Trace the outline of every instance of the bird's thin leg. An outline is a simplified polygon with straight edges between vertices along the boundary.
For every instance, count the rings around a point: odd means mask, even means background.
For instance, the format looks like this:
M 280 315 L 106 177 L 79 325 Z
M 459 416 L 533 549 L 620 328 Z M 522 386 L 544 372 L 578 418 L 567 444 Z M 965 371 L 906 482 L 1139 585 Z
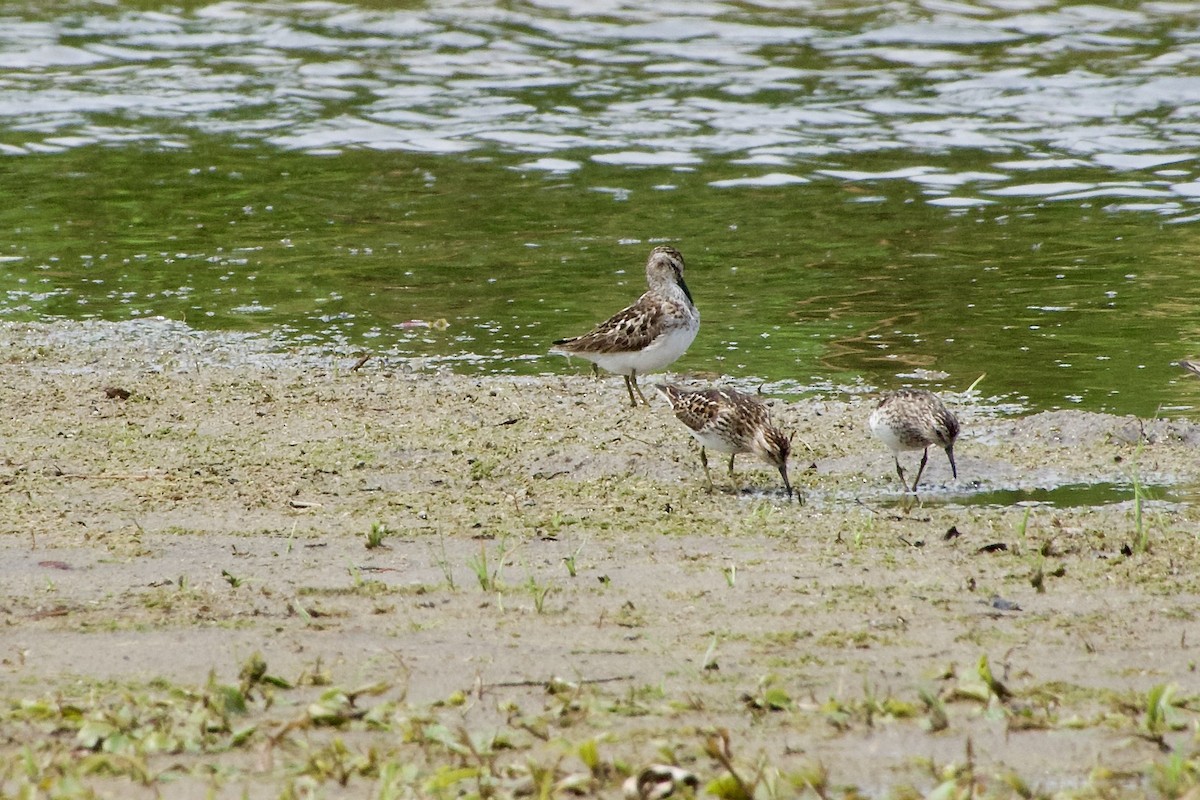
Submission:
M 638 403 L 634 395 L 633 388 L 635 385 L 631 380 L 631 376 L 627 374 L 624 378 L 631 402 L 631 405 L 636 408 Z
M 634 389 L 635 389 L 643 404 L 648 406 L 649 404 L 642 392 L 637 382 L 637 375 L 636 370 L 631 370 L 630 377 Z M 635 407 L 636 403 L 634 403 Z
M 909 490 L 907 482 L 904 476 L 904 472 L 901 466 L 897 456 L 894 456 L 897 474 L 902 484 L 903 489 L 906 494 Z
M 711 493 L 714 491 L 714 486 L 712 481 L 707 458 L 705 448 L 701 445 L 700 456 L 705 473 L 708 487 L 708 492 Z
M 735 477 L 734 468 L 734 461 L 737 454 L 731 454 L 728 467 L 729 478 L 735 492 L 739 491 L 738 483 Z
M 918 471 L 916 477 L 913 482 L 911 491 L 916 495 L 917 485 L 927 463 L 928 457 L 928 447 L 923 452 Z

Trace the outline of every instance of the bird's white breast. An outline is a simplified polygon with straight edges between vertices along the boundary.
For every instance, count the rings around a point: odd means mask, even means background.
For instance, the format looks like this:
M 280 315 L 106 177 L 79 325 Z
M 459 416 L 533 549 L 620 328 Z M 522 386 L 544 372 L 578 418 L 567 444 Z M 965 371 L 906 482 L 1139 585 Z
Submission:
M 908 449 L 895 430 L 888 422 L 887 415 L 882 409 L 875 409 L 869 417 L 869 426 L 874 436 L 881 440 L 891 451 L 896 452 Z
M 688 324 L 670 327 L 646 347 L 639 350 L 607 353 L 586 353 L 582 352 L 574 354 L 592 361 L 602 368 L 615 374 L 627 375 L 634 371 L 640 374 L 659 370 L 675 361 L 684 354 L 697 335 L 699 324 L 695 319 Z

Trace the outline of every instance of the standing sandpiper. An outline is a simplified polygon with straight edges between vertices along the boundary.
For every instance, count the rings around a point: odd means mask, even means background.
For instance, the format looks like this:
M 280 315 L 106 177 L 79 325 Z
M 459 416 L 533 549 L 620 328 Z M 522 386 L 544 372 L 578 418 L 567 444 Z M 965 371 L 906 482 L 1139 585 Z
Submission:
M 732 481 L 736 454 L 751 453 L 778 469 L 789 499 L 793 493 L 788 477 L 787 466 L 791 443 L 790 438 L 771 424 L 768 407 L 754 397 L 731 389 L 685 390 L 670 384 L 659 384 L 654 387 L 668 400 L 677 418 L 684 423 L 701 446 L 700 453 L 710 492 L 713 487 L 706 454 L 706 448 L 730 454 L 729 473 Z
M 636 407 L 635 389 L 644 404 L 648 404 L 637 383 L 637 374 L 659 370 L 675 361 L 687 350 L 698 332 L 700 317 L 683 277 L 684 259 L 678 250 L 668 246 L 659 246 L 652 249 L 646 265 L 648 289 L 635 303 L 619 312 L 584 335 L 555 341 L 550 352 L 570 356 L 579 356 L 612 373 L 623 375 L 632 405 Z
M 926 390 L 906 388 L 887 393 L 870 415 L 869 422 L 872 433 L 887 445 L 894 455 L 897 473 L 906 492 L 916 493 L 916 488 L 928 460 L 928 446 L 935 444 L 944 449 L 948 457 L 953 477 L 957 477 L 953 447 L 960 430 L 959 422 L 934 393 Z M 898 458 L 900 451 L 923 450 L 918 471 L 910 490 Z

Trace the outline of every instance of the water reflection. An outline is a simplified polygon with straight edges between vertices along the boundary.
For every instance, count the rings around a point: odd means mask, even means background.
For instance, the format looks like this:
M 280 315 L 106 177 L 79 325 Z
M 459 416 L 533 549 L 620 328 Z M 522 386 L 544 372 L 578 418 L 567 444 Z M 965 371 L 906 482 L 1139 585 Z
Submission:
M 52 15 L 33 8 L 8 20 L 0 51 L 4 77 L 0 116 L 9 122 L 8 152 L 31 152 L 142 137 L 168 144 L 195 132 L 253 137 L 284 148 L 326 153 L 357 147 L 449 154 L 478 149 L 566 155 L 616 164 L 695 164 L 713 157 L 751 166 L 810 165 L 815 158 L 894 150 L 937 153 L 960 149 L 996 151 L 999 171 L 985 173 L 989 191 L 1039 196 L 1045 183 L 1025 184 L 1023 169 L 1090 168 L 1107 175 L 1187 162 L 1195 157 L 1200 76 L 1180 74 L 1199 49 L 1195 18 L 1185 4 L 1147 3 L 1138 11 L 1063 4 L 915 3 L 868 7 L 832 2 L 756 7 L 723 3 L 656 5 L 609 3 L 456 4 L 383 10 L 341 3 L 270 4 L 219 2 L 145 10 L 114 5 Z M 1194 181 L 1163 180 L 1161 197 L 1195 197 Z M 159 120 L 177 120 L 175 135 L 164 137 Z M 904 180 L 928 174 L 917 166 Z

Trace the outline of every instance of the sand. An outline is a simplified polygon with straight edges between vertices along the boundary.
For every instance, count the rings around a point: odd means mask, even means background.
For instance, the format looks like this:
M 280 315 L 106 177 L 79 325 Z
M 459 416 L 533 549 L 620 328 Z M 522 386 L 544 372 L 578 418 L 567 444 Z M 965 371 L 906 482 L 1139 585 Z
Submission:
M 901 496 L 890 455 L 865 428 L 873 396 L 856 386 L 770 401 L 775 422 L 796 435 L 791 474 L 804 502 L 788 501 L 772 468 L 742 455 L 733 483 L 714 457 L 715 492 L 706 491 L 695 444 L 661 401 L 631 410 L 620 378 L 592 379 L 585 366 L 547 359 L 542 377 L 464 376 L 413 363 L 282 348 L 256 336 L 201 333 L 168 321 L 3 325 L 0 692 L 4 702 L 0 795 L 31 785 L 120 797 L 261 797 L 622 796 L 622 783 L 651 763 L 673 762 L 697 775 L 700 794 L 794 796 L 808 792 L 900 796 L 934 790 L 1153 795 L 1196 786 L 1198 703 L 1199 512 L 1188 501 L 1200 471 L 1195 424 L 1067 411 L 1015 415 L 1003 397 L 944 395 L 963 421 L 956 482 L 935 450 L 918 500 Z M 213 711 L 232 686 L 245 703 Z M 272 682 L 244 666 L 260 657 Z M 1014 502 L 1038 495 L 1061 503 Z

